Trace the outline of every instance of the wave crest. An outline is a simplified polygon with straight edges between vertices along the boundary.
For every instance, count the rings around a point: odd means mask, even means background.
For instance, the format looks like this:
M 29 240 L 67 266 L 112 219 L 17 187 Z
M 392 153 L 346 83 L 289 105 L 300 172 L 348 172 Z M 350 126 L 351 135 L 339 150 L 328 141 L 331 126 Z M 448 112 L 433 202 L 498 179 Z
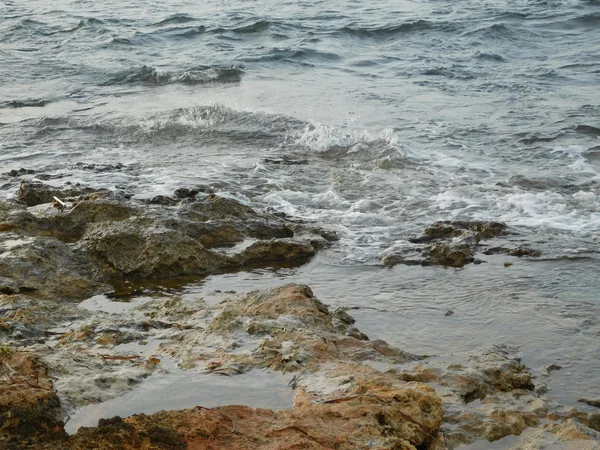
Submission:
M 107 81 L 104 85 L 136 84 L 155 85 L 164 85 L 178 83 L 192 85 L 211 83 L 233 83 L 241 81 L 243 70 L 238 66 L 199 66 L 179 73 L 161 72 L 150 66 L 142 66 L 141 68 L 121 73 Z

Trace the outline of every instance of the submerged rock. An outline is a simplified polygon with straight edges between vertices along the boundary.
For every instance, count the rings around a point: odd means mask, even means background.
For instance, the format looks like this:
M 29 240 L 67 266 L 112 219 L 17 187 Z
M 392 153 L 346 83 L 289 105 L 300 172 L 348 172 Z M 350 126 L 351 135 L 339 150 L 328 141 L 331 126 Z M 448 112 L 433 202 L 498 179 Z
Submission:
M 439 221 L 426 228 L 421 237 L 411 239 L 411 242 L 418 243 L 428 243 L 435 240 L 448 240 L 459 237 L 466 238 L 472 238 L 477 241 L 485 239 L 489 239 L 506 234 L 507 230 L 507 225 L 501 222 L 487 221 Z
M 392 267 L 398 264 L 409 265 L 439 265 L 449 267 L 461 268 L 470 263 L 479 264 L 486 261 L 474 257 L 479 250 L 488 255 L 498 253 L 504 253 L 511 256 L 525 256 L 536 257 L 542 255 L 539 251 L 523 247 L 514 248 L 494 247 L 483 250 L 481 241 L 499 237 L 509 234 L 507 225 L 501 222 L 487 221 L 439 221 L 426 228 L 422 236 L 409 239 L 410 243 L 417 244 L 421 251 L 422 259 L 415 255 L 409 256 L 400 252 L 387 254 L 380 260 L 385 266 Z M 423 248 L 422 244 L 427 244 Z

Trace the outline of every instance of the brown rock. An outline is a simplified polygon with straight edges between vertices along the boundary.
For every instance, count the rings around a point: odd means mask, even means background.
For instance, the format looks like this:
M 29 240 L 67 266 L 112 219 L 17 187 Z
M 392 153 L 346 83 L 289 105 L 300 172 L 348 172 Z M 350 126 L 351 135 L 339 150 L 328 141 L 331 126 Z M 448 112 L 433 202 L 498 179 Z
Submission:
M 0 350 L 0 448 L 8 450 L 20 450 L 27 447 L 31 443 L 48 442 L 65 438 L 66 434 L 63 429 L 61 404 L 54 391 L 51 379 L 48 375 L 45 367 L 40 363 L 36 357 L 27 353 L 4 350 Z
M 515 411 L 508 411 L 499 409 L 492 412 L 490 416 L 493 420 L 487 424 L 484 437 L 491 442 L 498 440 L 510 435 L 520 435 L 525 428 L 538 425 L 539 419 L 534 415 L 530 413 L 526 413 Z
M 75 450 L 92 448 L 115 449 L 239 449 L 320 449 L 324 448 L 346 450 L 359 448 L 388 449 L 410 449 L 421 448 L 436 439 L 442 416 L 441 405 L 433 389 L 421 384 L 411 384 L 401 388 L 361 386 L 360 393 L 316 403 L 311 403 L 279 412 L 242 406 L 228 406 L 213 408 L 197 407 L 191 410 L 160 412 L 149 416 L 141 414 L 124 419 L 116 418 L 100 421 L 98 428 L 83 428 L 68 440 L 68 448 Z

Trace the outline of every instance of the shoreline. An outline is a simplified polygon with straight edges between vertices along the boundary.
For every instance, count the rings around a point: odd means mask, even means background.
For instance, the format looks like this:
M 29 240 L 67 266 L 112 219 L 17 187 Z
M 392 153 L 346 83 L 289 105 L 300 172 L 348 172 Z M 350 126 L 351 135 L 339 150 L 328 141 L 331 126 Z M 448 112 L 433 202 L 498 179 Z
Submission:
M 520 362 L 517 347 L 497 346 L 473 352 L 467 361 L 453 364 L 407 353 L 356 329 L 354 318 L 344 308 L 330 309 L 306 285 L 288 284 L 243 294 L 220 292 L 211 304 L 198 296 L 153 298 L 112 312 L 107 311 L 116 281 L 128 292 L 136 292 L 135 280 L 202 276 L 263 267 L 292 267 L 302 265 L 338 239 L 334 232 L 292 218 L 254 210 L 236 201 L 194 187 L 144 204 L 81 186 L 55 188 L 41 183 L 22 182 L 19 201 L 0 203 L 0 240 L 3 268 L 0 288 L 3 314 L 0 331 L 10 342 L 3 347 L 4 378 L 0 387 L 6 394 L 17 387 L 24 393 L 21 398 L 3 397 L 0 442 L 11 448 L 85 448 L 91 444 L 113 448 L 263 448 L 287 448 L 296 444 L 311 448 L 454 448 L 483 439 L 494 441 L 529 430 L 526 437 L 532 449 L 551 441 L 599 443 L 599 414 L 561 407 L 545 396 L 544 385 Z M 86 428 L 68 438 L 63 427 L 64 409 L 116 399 L 153 379 L 167 374 L 175 369 L 199 376 L 239 378 L 266 370 L 293 375 L 294 408 L 268 412 L 241 406 L 207 407 L 102 420 L 97 428 Z M 535 248 L 488 245 L 486 241 L 511 232 L 501 222 L 437 222 L 424 231 L 408 254 L 385 255 L 382 266 L 409 265 L 459 267 L 477 262 L 479 252 L 529 258 L 540 257 Z M 182 431 L 209 422 L 212 428 L 189 433 Z M 230 427 L 234 415 L 245 425 L 242 431 Z M 96 297 L 96 305 L 80 308 L 78 302 Z M 18 417 L 34 426 L 24 428 L 7 417 Z M 138 349 L 152 347 L 142 358 L 131 351 L 137 345 Z M 158 439 L 151 431 L 159 425 Z M 29 375 L 37 377 L 32 387 Z

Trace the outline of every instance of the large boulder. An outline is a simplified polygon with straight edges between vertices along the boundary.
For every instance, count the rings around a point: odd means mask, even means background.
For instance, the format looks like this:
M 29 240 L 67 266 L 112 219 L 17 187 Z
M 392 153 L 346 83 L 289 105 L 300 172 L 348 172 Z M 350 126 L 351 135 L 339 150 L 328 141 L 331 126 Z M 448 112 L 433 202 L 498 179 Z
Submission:
M 236 234 L 258 239 L 287 238 L 295 235 L 292 225 L 285 220 L 272 214 L 264 213 L 259 213 L 250 207 L 234 199 L 211 194 L 193 202 L 182 204 L 179 212 L 179 216 L 190 221 L 202 224 L 209 233 L 205 236 L 200 235 L 194 236 L 209 245 L 214 246 L 224 243 Z
M 197 241 L 175 230 L 162 227 L 149 225 L 143 221 L 129 220 L 120 222 L 103 222 L 90 224 L 82 238 L 77 244 L 77 249 L 90 257 L 110 273 L 145 278 L 164 278 L 183 275 L 201 275 L 210 273 L 225 265 L 226 261 L 225 257 L 206 249 Z
M 7 233 L 0 242 L 0 267 L 2 291 L 7 294 L 26 293 L 34 297 L 63 300 L 81 300 L 109 289 L 95 273 L 94 269 L 84 257 L 75 253 L 67 244 L 52 238 L 21 238 Z
M 101 198 L 94 198 L 75 202 L 72 207 L 61 209 L 54 208 L 52 204 L 39 205 L 34 208 L 23 209 L 14 211 L 6 217 L 6 222 L 12 231 L 31 236 L 54 237 L 66 242 L 74 242 L 81 238 L 88 224 L 96 222 L 113 221 L 120 221 L 142 214 L 141 210 L 133 206 L 120 201 Z

